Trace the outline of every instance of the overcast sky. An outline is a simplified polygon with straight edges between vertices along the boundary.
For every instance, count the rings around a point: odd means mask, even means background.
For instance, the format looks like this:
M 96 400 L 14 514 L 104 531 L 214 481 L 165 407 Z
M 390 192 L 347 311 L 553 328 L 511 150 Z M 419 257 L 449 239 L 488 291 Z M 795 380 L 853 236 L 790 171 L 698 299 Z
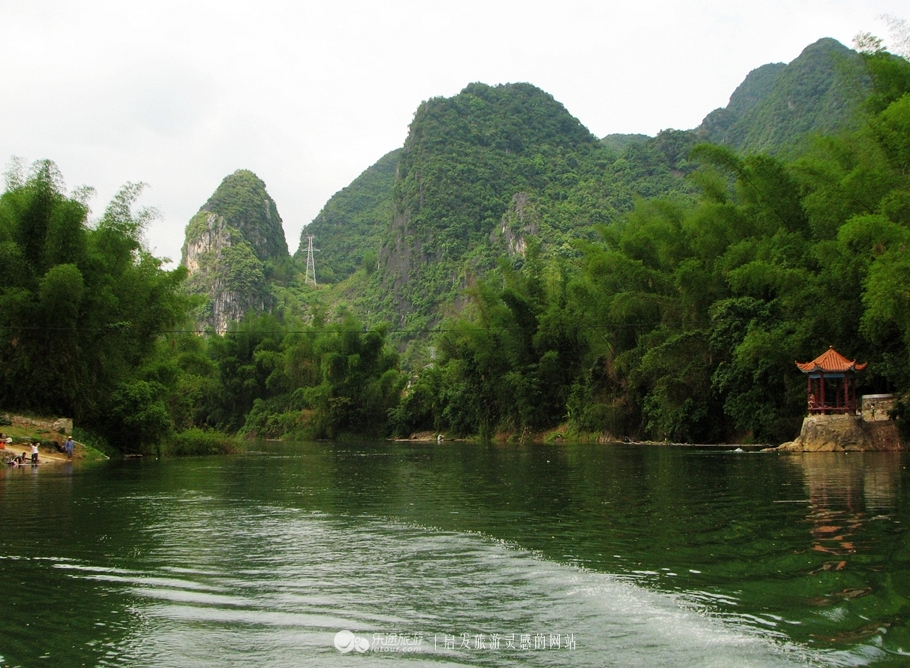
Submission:
M 378 0 L 359 2 L 258 2 L 3 0 L 0 4 L 0 165 L 17 155 L 28 162 L 49 157 L 57 163 L 69 189 L 88 184 L 97 190 L 92 213 L 99 215 L 118 188 L 129 180 L 150 185 L 140 203 L 160 209 L 161 218 L 148 229 L 147 242 L 155 254 L 179 260 L 185 225 L 227 174 L 239 168 L 251 169 L 265 181 L 282 217 L 290 251 L 297 249 L 301 228 L 313 219 L 328 199 L 387 152 L 403 145 L 416 106 L 430 97 L 456 95 L 467 83 L 529 82 L 549 92 L 598 137 L 614 132 L 654 134 L 663 128 L 693 129 L 709 111 L 723 105 L 750 70 L 769 62 L 790 62 L 809 44 L 827 35 L 849 45 L 856 32 L 867 31 L 888 38 L 883 13 L 908 19 L 906 0 L 767 0 L 763 2 L 650 0 L 587 2 Z

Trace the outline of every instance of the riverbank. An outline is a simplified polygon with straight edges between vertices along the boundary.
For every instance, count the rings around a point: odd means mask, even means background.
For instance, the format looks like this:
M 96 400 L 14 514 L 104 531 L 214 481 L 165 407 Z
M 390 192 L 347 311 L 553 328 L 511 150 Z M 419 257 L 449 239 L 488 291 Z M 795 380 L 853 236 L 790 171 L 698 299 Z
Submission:
M 74 460 L 91 460 L 106 459 L 105 455 L 90 446 L 76 441 L 72 460 L 62 450 L 67 436 L 71 436 L 73 431 L 72 419 L 66 418 L 8 414 L 2 414 L 4 424 L 0 426 L 4 439 L 11 438 L 13 443 L 3 443 L 0 449 L 0 463 L 6 464 L 6 460 L 25 453 L 28 466 L 31 459 L 31 444 L 38 443 L 38 451 L 39 465 L 62 463 Z
M 492 437 L 491 442 L 502 444 L 525 444 L 529 443 L 544 444 L 579 443 L 584 444 L 653 446 L 683 448 L 696 448 L 739 449 L 746 451 L 758 451 L 767 450 L 773 447 L 771 443 L 686 443 L 663 441 L 620 439 L 608 433 L 586 432 L 577 432 L 564 425 L 541 432 L 499 432 Z M 426 431 L 413 433 L 409 437 L 392 439 L 397 442 L 440 443 L 480 442 L 479 437 L 455 438 L 440 432 Z
M 779 445 L 775 450 L 785 452 L 855 452 L 900 451 L 905 449 L 896 422 L 889 419 L 878 419 L 866 420 L 862 415 L 813 415 L 805 418 L 799 435 L 795 440 Z

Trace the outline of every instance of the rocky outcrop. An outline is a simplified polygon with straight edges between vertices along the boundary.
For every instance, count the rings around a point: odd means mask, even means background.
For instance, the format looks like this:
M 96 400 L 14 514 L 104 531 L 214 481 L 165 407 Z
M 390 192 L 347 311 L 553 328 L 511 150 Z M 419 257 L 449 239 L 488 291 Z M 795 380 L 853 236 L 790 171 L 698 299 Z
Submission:
M 249 311 L 261 312 L 271 305 L 271 295 L 266 278 L 266 262 L 289 257 L 280 217 L 275 204 L 266 191 L 264 184 L 253 172 L 238 170 L 226 178 L 208 201 L 188 224 L 182 254 L 182 263 L 189 272 L 187 288 L 190 293 L 205 295 L 208 301 L 196 311 L 197 325 L 203 328 L 210 327 L 222 335 L 231 323 L 239 320 Z
M 838 452 L 861 451 L 891 451 L 903 449 L 896 423 L 890 420 L 869 422 L 858 416 L 842 415 L 819 415 L 804 418 L 800 435 L 793 441 L 778 446 L 775 450 L 794 452 Z
M 527 250 L 527 237 L 539 235 L 539 214 L 532 202 L 531 197 L 526 193 L 520 192 L 513 195 L 511 204 L 507 212 L 503 215 L 500 225 L 491 233 L 490 238 L 491 243 L 496 243 L 499 238 L 505 246 L 507 254 L 511 257 L 517 255 L 523 256 Z
M 192 239 L 186 238 L 182 253 L 183 265 L 187 267 L 190 276 L 203 272 L 209 264 L 206 258 L 207 254 L 219 256 L 225 248 L 231 245 L 230 233 L 224 219 L 218 214 L 202 210 L 194 217 L 191 223 L 196 229 Z

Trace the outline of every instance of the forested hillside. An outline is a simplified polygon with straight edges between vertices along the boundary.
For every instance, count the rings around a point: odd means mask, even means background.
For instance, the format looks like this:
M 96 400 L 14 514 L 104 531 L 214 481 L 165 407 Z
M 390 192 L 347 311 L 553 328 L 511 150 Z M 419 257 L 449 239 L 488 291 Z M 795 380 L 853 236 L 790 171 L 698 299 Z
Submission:
M 334 283 L 349 277 L 359 266 L 371 271 L 376 268 L 381 240 L 391 221 L 393 187 L 401 151 L 397 149 L 387 154 L 357 177 L 351 184 L 334 195 L 311 223 L 304 228 L 295 258 L 305 266 L 308 235 L 313 235 L 319 249 L 317 283 Z
M 792 363 L 833 347 L 870 364 L 859 390 L 910 393 L 910 261 L 910 62 L 875 48 L 846 57 L 847 66 L 813 68 L 806 63 L 839 48 L 823 41 L 807 49 L 798 65 L 760 67 L 731 99 L 723 145 L 702 142 L 703 131 L 666 130 L 653 138 L 615 135 L 598 141 L 553 97 L 529 84 L 470 85 L 453 98 L 429 100 L 418 109 L 403 149 L 388 154 L 330 201 L 310 230 L 339 283 L 314 287 L 303 283 L 301 263 L 288 257 L 277 209 L 258 176 L 242 170 L 228 176 L 188 226 L 182 268 L 168 273 L 142 246 L 141 231 L 149 215 L 130 209 L 139 189 L 128 185 L 98 221 L 90 221 L 80 192 L 67 193 L 53 163 L 38 163 L 29 177 L 13 173 L 0 200 L 0 390 L 4 409 L 61 412 L 120 448 L 145 450 L 164 443 L 177 452 L 211 451 L 213 432 L 275 437 L 385 436 L 429 429 L 459 436 L 506 434 L 520 439 L 540 431 L 693 441 L 790 440 L 804 411 L 804 379 Z M 803 139 L 817 127 L 798 114 L 786 131 L 778 131 L 771 110 L 783 99 L 837 121 L 828 136 Z M 817 79 L 815 102 L 780 97 Z M 866 91 L 854 107 L 833 102 L 835 90 Z M 731 141 L 763 141 L 767 152 Z M 212 327 L 204 337 L 196 333 L 200 319 Z
M 798 58 L 786 65 L 780 63 L 764 65 L 751 72 L 733 94 L 727 107 L 713 111 L 695 131 L 701 140 L 729 146 L 746 153 L 764 152 L 794 156 L 808 148 L 811 134 L 835 132 L 857 126 L 858 118 L 855 112 L 868 92 L 869 81 L 865 75 L 858 55 L 835 40 L 826 37 L 807 47 Z
M 704 143 L 689 154 L 697 169 L 691 180 L 699 188 L 697 201 L 661 198 L 639 202 L 633 212 L 601 231 L 600 241 L 580 244 L 581 261 L 532 254 L 521 269 L 506 269 L 470 291 L 471 305 L 447 323 L 436 341 L 439 357 L 422 371 L 394 415 L 400 432 L 428 428 L 489 435 L 501 430 L 519 434 L 551 427 L 565 420 L 581 431 L 698 442 L 737 439 L 783 441 L 795 434 L 805 409 L 805 382 L 792 360 L 811 359 L 831 345 L 870 364 L 861 381 L 863 391 L 910 391 L 910 304 L 904 287 L 910 278 L 910 62 L 874 51 L 862 57 L 872 87 L 858 130 L 819 140 L 798 160 L 784 160 L 764 154 L 741 156 L 726 148 Z
M 343 290 L 344 297 L 369 323 L 391 322 L 408 337 L 438 322 L 447 308 L 458 307 L 466 286 L 496 268 L 499 257 L 507 256 L 519 267 L 528 236 L 537 238 L 544 256 L 578 257 L 575 240 L 595 238 L 597 226 L 610 223 L 633 208 L 636 198 L 693 198 L 691 150 L 705 140 L 748 152 L 764 151 L 794 156 L 808 149 L 813 134 L 856 127 L 858 104 L 869 88 L 858 54 L 827 38 L 807 47 L 793 63 L 765 65 L 750 73 L 724 109 L 715 110 L 695 130 L 665 130 L 653 138 L 640 135 L 611 135 L 598 142 L 550 95 L 526 83 L 492 87 L 474 83 L 453 98 L 428 100 L 416 113 L 403 150 L 389 154 L 334 197 L 302 235 L 316 234 L 321 255 L 317 259 L 326 283 L 349 277 L 363 257 L 378 258 L 376 274 Z
M 417 112 L 401 155 L 392 201 L 392 223 L 384 234 L 379 256 L 379 268 L 368 290 L 371 302 L 381 305 L 375 314 L 405 328 L 422 328 L 438 319 L 438 306 L 453 303 L 473 278 L 495 267 L 497 258 L 506 255 L 521 255 L 524 237 L 530 234 L 546 237 L 553 246 L 565 245 L 579 227 L 610 220 L 615 213 L 600 178 L 606 166 L 606 152 L 591 134 L 551 96 L 526 83 L 492 87 L 474 83 L 453 98 L 428 100 Z

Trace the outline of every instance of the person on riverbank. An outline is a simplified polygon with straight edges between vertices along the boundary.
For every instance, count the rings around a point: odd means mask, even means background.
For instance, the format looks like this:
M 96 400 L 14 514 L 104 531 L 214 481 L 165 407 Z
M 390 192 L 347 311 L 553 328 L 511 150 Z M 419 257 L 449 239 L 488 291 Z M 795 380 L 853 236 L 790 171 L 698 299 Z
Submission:
M 38 465 L 39 461 L 38 460 L 38 452 L 39 452 L 37 443 L 33 442 L 31 445 L 31 462 L 33 466 Z
M 65 440 L 64 449 L 65 453 L 68 459 L 72 459 L 74 451 L 74 442 L 72 436 L 68 436 L 66 442 Z

